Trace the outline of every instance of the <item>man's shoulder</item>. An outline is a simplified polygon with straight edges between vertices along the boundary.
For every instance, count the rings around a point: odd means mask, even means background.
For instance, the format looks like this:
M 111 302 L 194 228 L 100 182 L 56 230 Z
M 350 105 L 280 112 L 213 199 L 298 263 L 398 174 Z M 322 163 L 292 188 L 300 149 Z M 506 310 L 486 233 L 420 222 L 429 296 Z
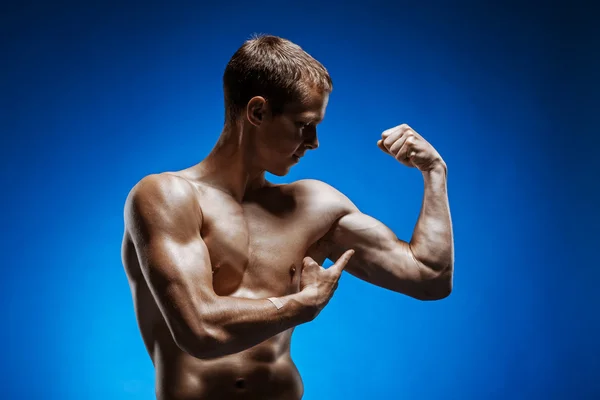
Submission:
M 126 207 L 134 206 L 136 208 L 142 207 L 156 210 L 163 209 L 175 209 L 180 208 L 194 204 L 196 199 L 194 187 L 189 181 L 182 177 L 172 173 L 166 172 L 146 175 L 135 184 L 128 194 L 126 201 Z
M 299 196 L 308 199 L 311 204 L 320 208 L 324 208 L 331 211 L 336 211 L 341 213 L 354 211 L 355 207 L 351 200 L 339 190 L 332 185 L 317 179 L 303 179 L 294 182 L 290 185 L 294 185 L 295 189 Z
M 320 180 L 314 179 L 302 179 L 289 183 L 296 189 L 303 192 L 310 193 L 319 193 L 323 195 L 332 196 L 336 196 L 343 195 L 340 191 L 330 184 Z
M 194 187 L 188 180 L 181 176 L 170 172 L 164 172 L 146 175 L 135 184 L 129 193 L 146 197 L 161 197 L 165 196 L 169 198 L 175 199 L 188 197 L 194 193 Z

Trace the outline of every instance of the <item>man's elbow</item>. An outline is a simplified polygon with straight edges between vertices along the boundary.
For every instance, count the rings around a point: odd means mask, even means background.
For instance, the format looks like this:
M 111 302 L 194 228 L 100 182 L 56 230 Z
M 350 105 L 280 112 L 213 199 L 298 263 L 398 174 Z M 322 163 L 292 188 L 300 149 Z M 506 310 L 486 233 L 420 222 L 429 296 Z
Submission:
M 424 301 L 430 301 L 441 300 L 449 297 L 453 289 L 453 266 L 447 266 L 439 272 L 431 271 L 426 278 L 422 280 L 418 296 L 414 296 L 418 299 Z
M 202 329 L 194 330 L 190 329 L 186 332 L 182 332 L 173 335 L 174 342 L 182 351 L 196 358 L 205 360 L 218 358 L 223 356 L 221 351 L 224 340 L 220 331 L 203 328 Z

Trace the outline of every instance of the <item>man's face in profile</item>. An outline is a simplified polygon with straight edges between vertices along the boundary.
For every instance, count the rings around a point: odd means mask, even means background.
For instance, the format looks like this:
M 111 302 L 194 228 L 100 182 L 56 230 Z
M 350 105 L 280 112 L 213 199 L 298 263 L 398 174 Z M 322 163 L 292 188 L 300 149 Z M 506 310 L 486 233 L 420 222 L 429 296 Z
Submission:
M 281 115 L 272 116 L 267 103 L 265 117 L 257 129 L 256 152 L 261 164 L 265 170 L 277 176 L 283 176 L 287 174 L 290 168 L 298 162 L 307 150 L 316 149 L 319 144 L 317 134 L 317 126 L 324 118 L 329 98 L 329 93 L 317 90 L 312 90 L 303 101 L 294 102 L 286 105 Z

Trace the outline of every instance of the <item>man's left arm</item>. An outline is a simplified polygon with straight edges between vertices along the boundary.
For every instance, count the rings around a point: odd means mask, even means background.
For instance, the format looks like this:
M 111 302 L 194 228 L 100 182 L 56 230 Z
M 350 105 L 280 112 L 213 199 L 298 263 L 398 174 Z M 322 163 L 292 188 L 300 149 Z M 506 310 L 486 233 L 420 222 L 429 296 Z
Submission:
M 406 124 L 383 132 L 379 145 L 380 149 L 392 156 L 404 165 L 417 168 L 422 172 L 424 180 L 424 195 L 421 211 L 410 242 L 400 240 L 389 228 L 379 221 L 363 213 L 342 194 L 336 191 L 337 201 L 344 205 L 344 212 L 323 240 L 328 250 L 328 258 L 337 259 L 346 249 L 355 249 L 355 254 L 346 267 L 346 271 L 370 283 L 422 300 L 435 300 L 447 297 L 452 289 L 454 262 L 453 237 L 446 182 L 447 168 L 443 160 L 432 146 Z

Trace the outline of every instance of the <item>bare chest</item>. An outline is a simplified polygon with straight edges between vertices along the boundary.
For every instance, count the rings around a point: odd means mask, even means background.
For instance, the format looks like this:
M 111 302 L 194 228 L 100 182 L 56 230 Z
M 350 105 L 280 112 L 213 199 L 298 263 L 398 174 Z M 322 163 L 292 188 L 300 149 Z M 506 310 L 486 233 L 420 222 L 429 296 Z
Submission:
M 203 203 L 203 237 L 209 251 L 213 273 L 213 286 L 216 294 L 250 298 L 262 298 L 270 296 L 281 296 L 299 291 L 300 277 L 303 257 L 310 256 L 321 263 L 325 258 L 326 252 L 319 240 L 328 230 L 332 222 L 297 201 L 285 201 L 291 199 L 272 199 L 278 206 L 272 207 L 270 201 L 239 204 L 227 201 Z

